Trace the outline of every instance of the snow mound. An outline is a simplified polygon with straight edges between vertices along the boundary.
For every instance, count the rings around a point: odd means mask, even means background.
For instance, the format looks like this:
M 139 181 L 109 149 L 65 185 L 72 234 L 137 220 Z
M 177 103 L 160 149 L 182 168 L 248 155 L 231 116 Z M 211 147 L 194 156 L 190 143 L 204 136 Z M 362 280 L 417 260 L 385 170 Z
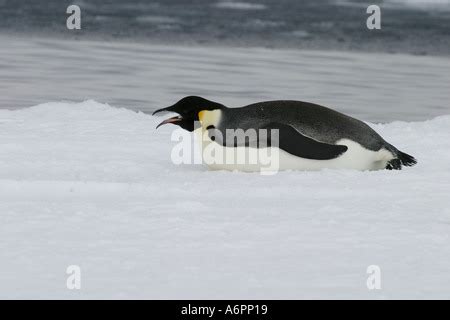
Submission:
M 281 172 L 273 176 L 245 173 L 211 172 L 198 165 L 174 165 L 169 157 L 174 143 L 170 139 L 171 125 L 154 130 L 159 118 L 91 101 L 79 103 L 47 103 L 17 111 L 0 110 L 0 260 L 0 297 L 45 298 L 297 298 L 447 298 L 449 290 L 442 284 L 450 282 L 449 235 L 450 227 L 450 115 L 423 122 L 371 124 L 387 141 L 418 159 L 417 166 L 399 171 L 366 172 L 326 170 L 318 172 Z M 65 289 L 65 269 L 71 264 L 80 265 L 83 275 L 82 290 L 76 292 Z M 366 268 L 377 264 L 382 270 L 382 290 L 368 290 Z

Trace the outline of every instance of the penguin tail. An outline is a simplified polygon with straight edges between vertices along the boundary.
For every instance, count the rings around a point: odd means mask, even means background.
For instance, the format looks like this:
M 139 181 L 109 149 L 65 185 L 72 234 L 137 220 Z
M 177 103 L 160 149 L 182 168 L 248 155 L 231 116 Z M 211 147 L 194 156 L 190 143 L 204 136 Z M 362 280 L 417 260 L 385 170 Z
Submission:
M 398 158 L 403 166 L 414 166 L 416 163 L 417 165 L 417 160 L 412 156 L 403 152 L 399 151 Z
M 413 166 L 417 164 L 417 160 L 412 156 L 403 152 L 396 150 L 396 155 L 398 156 L 394 159 L 390 160 L 387 164 L 386 169 L 391 170 L 401 170 L 403 165 L 404 166 Z

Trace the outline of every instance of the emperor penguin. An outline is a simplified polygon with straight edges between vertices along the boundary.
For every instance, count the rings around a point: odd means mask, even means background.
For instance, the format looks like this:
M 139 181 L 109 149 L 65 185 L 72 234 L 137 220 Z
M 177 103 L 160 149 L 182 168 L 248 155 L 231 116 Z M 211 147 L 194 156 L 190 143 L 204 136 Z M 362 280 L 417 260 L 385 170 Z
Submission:
M 268 164 L 258 152 L 264 150 L 277 157 L 277 170 L 306 170 L 337 169 L 371 170 L 392 169 L 399 170 L 404 166 L 414 166 L 418 161 L 412 156 L 400 151 L 386 141 L 366 123 L 326 107 L 307 102 L 286 100 L 260 102 L 237 108 L 231 108 L 198 96 L 188 96 L 180 100 L 172 106 L 156 110 L 153 115 L 164 111 L 177 113 L 178 115 L 163 121 L 157 127 L 166 124 L 174 124 L 190 132 L 194 131 L 200 134 L 203 152 L 209 148 L 222 157 L 227 156 L 231 153 L 232 160 L 223 161 L 215 159 L 206 162 L 210 169 L 249 171 L 259 171 Z M 236 152 L 248 156 L 247 161 L 236 161 Z

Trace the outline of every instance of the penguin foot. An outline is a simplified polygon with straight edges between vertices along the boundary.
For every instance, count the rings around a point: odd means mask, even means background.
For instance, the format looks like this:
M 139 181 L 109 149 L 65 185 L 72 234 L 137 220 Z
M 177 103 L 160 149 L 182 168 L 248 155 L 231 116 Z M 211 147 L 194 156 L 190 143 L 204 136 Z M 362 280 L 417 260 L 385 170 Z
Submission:
M 417 160 L 412 156 L 407 154 L 400 151 L 398 151 L 398 155 L 397 156 L 398 158 L 390 160 L 387 164 L 386 169 L 389 170 L 401 170 L 403 165 L 404 166 L 414 166 L 417 162 Z

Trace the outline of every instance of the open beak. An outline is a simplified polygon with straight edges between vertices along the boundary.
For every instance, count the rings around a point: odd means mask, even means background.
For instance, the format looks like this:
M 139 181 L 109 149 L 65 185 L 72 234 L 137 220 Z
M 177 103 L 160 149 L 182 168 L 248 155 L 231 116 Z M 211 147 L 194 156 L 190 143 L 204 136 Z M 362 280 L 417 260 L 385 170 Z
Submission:
M 157 125 L 156 129 L 157 129 L 161 126 L 165 124 L 171 123 L 175 124 L 182 121 L 184 119 L 180 116 L 176 116 L 165 120 L 159 124 Z
M 166 124 L 170 123 L 175 124 L 182 121 L 184 119 L 180 116 L 176 116 L 165 120 L 159 124 L 157 125 L 156 129 L 165 124 Z M 162 108 L 157 110 L 152 113 L 152 115 L 154 115 L 161 112 L 172 112 L 172 110 L 169 110 L 173 107 L 165 107 L 167 108 Z

